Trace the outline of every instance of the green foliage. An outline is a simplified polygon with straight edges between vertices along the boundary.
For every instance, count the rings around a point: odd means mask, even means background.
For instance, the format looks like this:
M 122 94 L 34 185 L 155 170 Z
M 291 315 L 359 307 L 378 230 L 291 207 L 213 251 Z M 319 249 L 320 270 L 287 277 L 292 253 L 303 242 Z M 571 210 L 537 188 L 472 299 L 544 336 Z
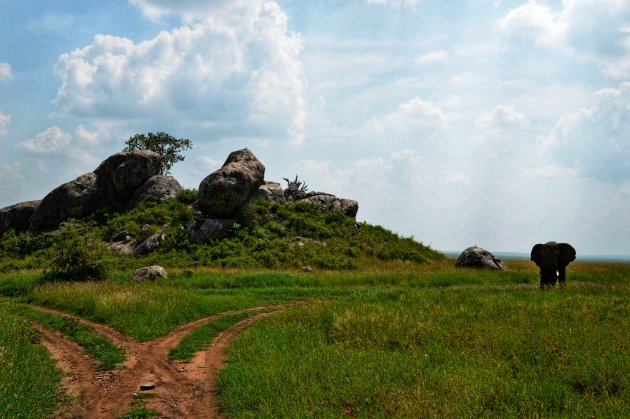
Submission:
M 252 314 L 248 312 L 241 312 L 219 317 L 209 321 L 203 326 L 187 334 L 177 346 L 170 349 L 168 356 L 169 360 L 181 360 L 187 362 L 191 361 L 195 353 L 204 349 L 210 345 L 212 339 L 222 332 L 228 329 L 240 321 L 250 317 Z
M 160 412 L 154 409 L 150 409 L 143 406 L 137 407 L 132 408 L 121 417 L 121 419 L 139 419 L 152 418 L 160 416 Z
M 61 372 L 57 369 L 47 350 L 40 343 L 40 336 L 36 330 L 25 321 L 14 314 L 5 304 L 0 304 L 0 418 L 43 418 L 52 417 L 61 398 L 58 384 L 61 378 Z
M 184 189 L 177 195 L 176 200 L 184 204 L 189 205 L 195 203 L 198 199 L 198 190 L 196 189 Z
M 192 148 L 192 142 L 188 139 L 182 138 L 178 139 L 166 133 L 162 132 L 155 133 L 150 132 L 147 134 L 136 134 L 125 141 L 126 146 L 122 151 L 151 150 L 159 154 L 162 159 L 162 165 L 161 174 L 165 175 L 170 173 L 170 169 L 176 162 L 184 160 L 184 156 L 180 154 L 181 151 Z
M 0 239 L 0 254 L 13 257 L 20 258 L 33 254 L 35 252 L 45 249 L 50 246 L 51 241 L 49 236 L 41 234 L 39 235 L 35 235 L 30 232 L 15 233 L 14 230 L 10 230 L 5 232 Z
M 111 370 L 115 368 L 117 364 L 125 361 L 125 354 L 123 349 L 116 346 L 108 339 L 98 334 L 91 327 L 83 325 L 74 318 L 57 316 L 35 310 L 25 305 L 19 305 L 14 308 L 15 312 L 44 326 L 51 329 L 56 330 L 70 338 L 84 348 L 87 354 L 96 360 L 99 364 L 100 369 L 105 370 Z
M 59 278 L 77 280 L 95 279 L 99 280 L 108 278 L 111 273 L 111 268 L 107 259 L 109 255 L 109 248 L 100 238 L 92 225 L 73 220 L 61 224 L 58 230 L 51 233 L 53 244 L 50 251 L 49 275 L 53 278 Z

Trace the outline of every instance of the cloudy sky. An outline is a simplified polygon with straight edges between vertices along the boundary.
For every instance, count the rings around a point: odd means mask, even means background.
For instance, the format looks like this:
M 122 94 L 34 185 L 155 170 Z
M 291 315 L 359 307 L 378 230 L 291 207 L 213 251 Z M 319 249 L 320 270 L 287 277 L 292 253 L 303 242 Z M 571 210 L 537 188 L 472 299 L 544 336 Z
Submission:
M 221 165 L 230 151 L 248 146 L 267 167 L 266 179 L 278 181 L 297 175 L 313 189 L 360 201 L 358 219 L 383 226 L 441 250 L 459 250 L 475 244 L 493 251 L 528 252 L 535 243 L 551 240 L 571 242 L 580 254 L 630 254 L 630 2 L 626 0 L 306 0 L 57 0 L 1 0 L 0 13 L 0 207 L 42 197 L 53 188 L 95 168 L 104 158 L 122 149 L 127 138 L 136 133 L 163 131 L 194 141 L 194 148 L 172 172 L 185 187 L 196 187 L 203 178 Z

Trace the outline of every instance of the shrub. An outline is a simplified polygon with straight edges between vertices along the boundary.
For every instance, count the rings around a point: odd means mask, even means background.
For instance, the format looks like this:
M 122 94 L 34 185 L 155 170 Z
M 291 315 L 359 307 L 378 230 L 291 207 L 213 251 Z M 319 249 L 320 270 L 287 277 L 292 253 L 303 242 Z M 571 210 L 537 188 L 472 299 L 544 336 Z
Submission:
M 92 225 L 71 220 L 61 224 L 58 230 L 52 233 L 53 241 L 50 253 L 49 275 L 55 278 L 60 278 L 77 280 L 94 279 L 105 279 L 110 276 L 111 270 L 107 258 L 110 252 L 108 246 L 100 238 Z

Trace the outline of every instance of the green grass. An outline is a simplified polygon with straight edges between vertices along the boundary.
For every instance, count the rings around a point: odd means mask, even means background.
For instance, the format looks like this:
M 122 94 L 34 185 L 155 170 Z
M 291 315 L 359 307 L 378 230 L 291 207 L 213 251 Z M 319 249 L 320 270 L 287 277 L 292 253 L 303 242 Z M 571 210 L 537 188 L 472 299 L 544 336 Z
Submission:
M 26 321 L 16 316 L 3 305 L 0 305 L 0 417 L 5 418 L 25 417 L 34 418 L 42 418 L 51 417 L 61 400 L 61 395 L 57 387 L 61 377 L 61 372 L 55 368 L 54 362 L 50 359 L 48 351 L 39 343 L 40 337 L 36 330 Z
M 125 360 L 125 354 L 123 349 L 115 345 L 108 339 L 95 332 L 93 328 L 79 323 L 75 318 L 57 316 L 35 310 L 28 306 L 20 304 L 12 307 L 12 311 L 47 328 L 58 331 L 82 346 L 87 354 L 97 361 L 101 370 L 113 370 L 117 365 Z
M 200 351 L 209 346 L 213 338 L 237 323 L 253 315 L 249 312 L 242 312 L 220 317 L 209 321 L 203 326 L 187 334 L 178 345 L 169 351 L 169 360 L 181 360 L 186 362 L 190 362 L 195 353 Z
M 77 283 L 61 282 L 42 283 L 27 274 L 23 283 L 13 274 L 0 275 L 0 288 L 17 300 L 56 308 L 110 325 L 143 341 L 167 334 L 178 326 L 209 315 L 263 305 L 294 301 L 311 301 L 302 307 L 288 309 L 245 330 L 229 349 L 230 361 L 220 376 L 221 406 L 229 417 L 469 417 L 630 417 L 630 272 L 630 265 L 571 263 L 567 289 L 539 292 L 537 268 L 529 261 L 508 261 L 510 272 L 495 272 L 455 269 L 450 260 L 421 265 L 389 260 L 362 271 L 341 272 L 321 271 L 311 274 L 292 272 L 195 271 L 190 269 L 170 272 L 170 278 L 137 284 L 119 273 L 113 281 Z M 186 337 L 170 357 L 187 358 L 240 319 L 230 316 L 211 322 Z
M 359 417 L 536 417 L 540 416 L 627 417 L 630 413 L 630 294 L 626 275 L 612 289 L 607 274 L 600 276 L 585 273 L 589 282 L 576 284 L 566 290 L 542 293 L 533 286 L 462 286 L 423 288 L 381 288 L 359 291 L 350 299 L 337 300 L 290 310 L 246 330 L 229 350 L 230 362 L 220 377 L 221 405 L 229 417 L 328 417 L 348 415 Z M 479 275 L 474 272 L 463 272 L 462 277 Z M 454 279 L 455 283 L 470 282 Z

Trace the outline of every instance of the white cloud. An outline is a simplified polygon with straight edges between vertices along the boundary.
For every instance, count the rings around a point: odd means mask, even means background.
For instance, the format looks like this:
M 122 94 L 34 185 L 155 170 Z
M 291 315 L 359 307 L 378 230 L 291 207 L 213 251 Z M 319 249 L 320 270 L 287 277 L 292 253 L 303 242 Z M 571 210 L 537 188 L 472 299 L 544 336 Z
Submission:
M 555 165 L 548 165 L 540 167 L 525 169 L 519 174 L 524 177 L 537 178 L 555 178 L 569 176 L 574 176 L 577 174 L 577 170 Z
M 548 6 L 540 4 L 535 0 L 529 0 L 528 2 L 511 10 L 500 21 L 498 25 L 511 35 L 530 37 L 534 38 L 537 43 L 547 45 L 560 45 L 569 26 L 560 18 L 560 14 L 553 12 Z
M 163 31 L 154 38 L 136 43 L 129 39 L 107 35 L 96 35 L 92 44 L 61 55 L 55 69 L 63 81 L 54 102 L 58 114 L 123 120 L 148 117 L 189 121 L 222 136 L 242 135 L 264 137 L 285 137 L 297 142 L 302 141 L 305 115 L 303 94 L 304 79 L 300 58 L 303 43 L 298 35 L 289 32 L 286 14 L 275 1 L 263 0 L 224 2 L 191 2 L 180 10 L 163 1 L 138 0 L 133 3 L 150 16 L 156 17 L 176 11 L 184 18 L 196 11 L 201 11 L 196 20 L 170 31 Z
M 44 131 L 36 135 L 34 138 L 25 140 L 17 144 L 16 147 L 35 153 L 42 153 L 46 154 L 53 153 L 58 153 L 63 150 L 65 150 L 70 143 L 72 138 L 70 134 L 65 132 L 56 126 L 53 126 L 48 128 Z
M 409 133 L 424 128 L 430 128 L 445 127 L 448 120 L 446 113 L 439 107 L 429 101 L 425 101 L 417 97 L 406 102 L 400 104 L 397 109 L 381 117 L 370 120 L 367 125 L 367 129 L 378 134 L 386 133 L 392 131 L 400 133 Z
M 0 62 L 0 81 L 7 80 L 13 80 L 12 69 L 9 63 Z
M 367 0 L 368 4 L 375 4 L 384 5 L 397 8 L 414 9 L 421 3 L 425 0 Z
M 92 132 L 86 129 L 83 125 L 79 125 L 75 131 L 74 138 L 81 144 L 88 146 L 93 146 L 99 144 L 99 136 L 98 132 Z
M 422 160 L 422 156 L 413 151 L 414 150 L 404 149 L 405 150 L 396 151 L 391 154 L 391 160 L 396 161 L 407 161 L 412 164 L 415 164 Z
M 439 62 L 443 62 L 447 61 L 449 57 L 449 53 L 446 51 L 435 51 L 419 55 L 414 61 L 416 65 L 420 65 Z
M 576 112 L 564 114 L 546 136 L 539 138 L 538 143 L 542 148 L 542 152 L 548 153 L 568 167 L 578 170 L 580 174 L 599 180 L 616 183 L 630 180 L 630 125 L 630 83 L 623 83 L 617 88 L 609 88 L 601 90 L 594 95 L 592 106 L 584 107 Z
M 486 130 L 493 130 L 498 129 L 502 130 L 527 126 L 529 123 L 528 118 L 523 114 L 518 112 L 511 107 L 503 105 L 497 105 L 493 110 L 482 114 L 477 117 L 474 122 L 475 126 L 478 128 Z
M 8 132 L 7 126 L 10 124 L 11 120 L 11 116 L 3 113 L 4 112 L 0 111 L 0 138 L 5 137 Z
M 530 1 L 509 11 L 499 22 L 499 26 L 510 35 L 534 39 L 537 44 L 561 48 L 569 55 L 595 64 L 604 75 L 622 79 L 630 75 L 630 30 L 628 24 L 630 20 L 630 2 L 622 0 L 564 0 L 560 11 L 553 11 L 549 6 L 539 3 L 535 0 Z
M 469 176 L 461 172 L 457 171 L 447 171 L 443 173 L 443 179 L 448 183 L 452 184 L 456 184 L 471 185 L 472 182 Z

